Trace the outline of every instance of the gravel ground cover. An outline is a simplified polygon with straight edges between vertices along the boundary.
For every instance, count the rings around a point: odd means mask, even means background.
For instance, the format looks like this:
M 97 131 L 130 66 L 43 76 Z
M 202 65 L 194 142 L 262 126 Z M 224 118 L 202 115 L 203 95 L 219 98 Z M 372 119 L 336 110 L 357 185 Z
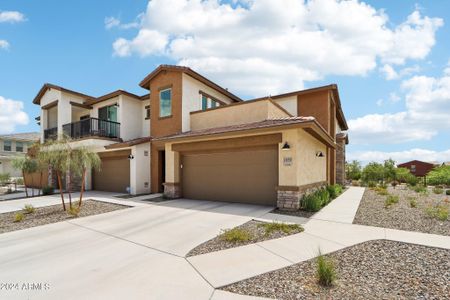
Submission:
M 385 200 L 387 196 L 379 195 L 371 189 L 367 188 L 364 194 L 353 223 L 358 224 L 388 228 L 444 235 L 450 235 L 450 220 L 442 221 L 427 215 L 426 211 L 427 207 L 438 205 L 444 206 L 450 209 L 450 197 L 443 194 L 435 194 L 430 190 L 428 194 L 418 193 L 404 186 L 394 189 L 390 186 L 388 189 L 389 194 L 396 195 L 399 197 L 399 202 L 392 205 L 388 208 L 385 208 Z M 416 207 L 411 207 L 410 201 L 415 198 Z
M 265 240 L 274 239 L 298 233 L 303 231 L 303 228 L 300 226 L 296 229 L 293 230 L 288 233 L 281 231 L 274 231 L 269 234 L 266 234 L 265 228 L 260 225 L 265 224 L 270 224 L 270 223 L 252 220 L 234 228 L 245 230 L 249 232 L 252 237 L 249 241 L 233 242 L 229 242 L 223 239 L 220 235 L 196 247 L 190 251 L 187 255 L 187 257 L 192 256 L 199 255 L 211 252 L 223 250 L 236 247 L 255 243 L 260 242 Z
M 316 260 L 314 259 L 261 275 L 226 286 L 221 289 L 240 294 L 280 299 L 450 299 L 450 250 L 441 249 L 384 240 L 378 240 L 362 243 L 325 256 L 334 260 L 337 273 L 337 279 L 333 286 L 328 288 L 320 286 L 317 282 L 316 273 Z
M 312 212 L 301 210 L 281 210 L 277 208 L 270 212 L 272 213 L 284 215 L 296 216 L 298 217 L 309 218 L 315 214 L 317 212 Z
M 36 208 L 33 213 L 27 214 L 23 211 L 24 215 L 24 219 L 20 222 L 14 222 L 14 217 L 17 211 L 0 214 L 0 233 L 2 233 L 24 229 L 47 224 L 63 221 L 75 218 L 62 210 L 62 204 Z M 92 200 L 84 200 L 78 217 L 82 217 L 100 214 L 117 210 L 128 208 L 128 206 Z M 68 208 L 68 204 L 66 202 L 66 208 Z

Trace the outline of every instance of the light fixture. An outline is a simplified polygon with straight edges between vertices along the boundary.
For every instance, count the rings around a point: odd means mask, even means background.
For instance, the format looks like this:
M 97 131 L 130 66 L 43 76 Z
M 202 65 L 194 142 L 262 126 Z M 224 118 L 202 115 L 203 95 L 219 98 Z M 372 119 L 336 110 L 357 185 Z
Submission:
M 130 160 L 134 159 L 134 157 L 131 153 L 128 157 L 129 161 Z
M 289 146 L 288 142 L 285 142 L 282 147 L 282 150 L 290 150 L 290 144 Z
M 322 151 L 317 151 L 316 153 L 316 157 L 324 157 L 324 155 Z

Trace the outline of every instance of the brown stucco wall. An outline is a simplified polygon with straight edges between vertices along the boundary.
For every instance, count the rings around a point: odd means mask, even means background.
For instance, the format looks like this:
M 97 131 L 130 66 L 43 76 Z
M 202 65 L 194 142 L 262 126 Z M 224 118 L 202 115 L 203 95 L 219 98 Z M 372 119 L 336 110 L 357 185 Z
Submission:
M 151 124 L 151 137 L 159 137 L 173 134 L 181 132 L 182 128 L 182 72 L 163 71 L 150 81 L 150 89 L 151 93 L 150 96 L 151 116 L 150 120 Z M 159 116 L 159 90 L 169 87 L 172 87 L 172 116 L 161 118 Z
M 328 132 L 330 132 L 330 106 L 329 91 L 319 91 L 319 92 L 302 95 L 298 95 L 298 116 L 311 116 L 316 118 L 320 125 Z

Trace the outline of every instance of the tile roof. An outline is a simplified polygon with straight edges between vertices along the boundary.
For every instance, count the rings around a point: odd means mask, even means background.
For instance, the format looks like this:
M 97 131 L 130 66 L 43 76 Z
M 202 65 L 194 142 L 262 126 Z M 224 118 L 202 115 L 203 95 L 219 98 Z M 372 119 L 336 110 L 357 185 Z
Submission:
M 36 132 L 29 132 L 27 133 L 22 133 L 10 134 L 0 135 L 0 139 L 23 140 L 24 141 L 36 141 L 40 139 L 40 133 Z
M 252 129 L 256 129 L 273 127 L 285 125 L 297 124 L 301 123 L 314 122 L 316 118 L 312 117 L 286 117 L 280 118 L 269 119 L 261 121 L 251 123 L 234 125 L 222 127 L 218 127 L 200 130 L 189 131 L 173 135 L 158 138 L 154 138 L 154 140 L 174 139 L 184 137 L 193 137 L 197 136 L 218 134 L 230 132 L 247 130 Z
M 107 149 L 114 149 L 128 147 L 144 143 L 151 141 L 153 139 L 149 136 L 147 137 L 143 137 L 130 140 L 113 144 L 111 144 L 104 147 Z

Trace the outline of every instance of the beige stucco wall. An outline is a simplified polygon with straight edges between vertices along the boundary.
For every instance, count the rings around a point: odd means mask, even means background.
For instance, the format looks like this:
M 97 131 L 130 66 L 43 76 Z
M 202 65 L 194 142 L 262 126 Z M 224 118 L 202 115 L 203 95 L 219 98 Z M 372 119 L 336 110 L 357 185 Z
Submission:
M 226 103 L 232 103 L 232 101 L 229 97 L 222 94 L 188 75 L 183 73 L 182 76 L 182 131 L 189 131 L 191 123 L 190 120 L 190 112 L 195 111 L 201 110 L 201 100 L 202 98 L 198 91 L 202 91 Z
M 246 103 L 227 106 L 217 109 L 213 109 L 201 112 L 191 114 L 191 130 L 198 130 L 217 127 L 229 126 L 233 125 L 251 123 L 266 120 L 272 118 L 288 117 L 288 114 L 268 100 L 261 100 L 259 101 L 254 101 Z
M 293 116 L 297 116 L 298 114 L 298 105 L 297 96 L 289 96 L 291 97 L 286 97 L 274 99 L 272 100 L 274 101 L 281 106 Z
M 134 157 L 130 162 L 130 184 L 131 194 L 139 194 L 150 193 L 150 143 L 144 143 L 131 147 L 131 153 Z
M 326 151 L 326 146 L 322 143 L 307 133 L 303 130 L 299 130 L 298 157 L 298 161 L 299 165 L 298 172 L 298 184 L 299 186 L 312 183 L 319 182 L 327 180 Z M 317 151 L 322 151 L 325 157 L 317 157 L 316 154 Z

